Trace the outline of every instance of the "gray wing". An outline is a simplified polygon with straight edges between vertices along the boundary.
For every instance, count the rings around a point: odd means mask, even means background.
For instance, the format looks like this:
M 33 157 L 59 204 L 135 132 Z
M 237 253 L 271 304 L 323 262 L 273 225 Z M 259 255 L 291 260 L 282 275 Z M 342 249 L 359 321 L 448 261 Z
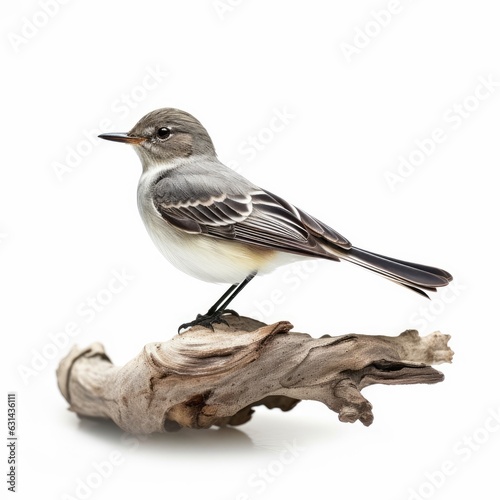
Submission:
M 227 180 L 224 182 L 216 176 L 211 178 L 209 190 L 206 184 L 206 179 L 176 179 L 174 183 L 168 176 L 153 184 L 151 193 L 156 209 L 166 221 L 177 228 L 190 234 L 202 234 L 216 238 L 236 241 L 267 248 L 309 256 L 315 256 L 338 260 L 331 250 L 337 247 L 344 250 L 352 248 L 349 241 L 331 228 L 277 196 L 249 184 L 243 185 L 236 183 L 240 189 L 227 188 Z

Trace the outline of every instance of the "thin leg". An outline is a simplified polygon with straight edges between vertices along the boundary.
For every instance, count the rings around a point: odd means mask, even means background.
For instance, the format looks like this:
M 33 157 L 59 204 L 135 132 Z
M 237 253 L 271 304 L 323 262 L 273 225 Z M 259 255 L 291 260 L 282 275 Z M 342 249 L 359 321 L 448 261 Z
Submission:
M 258 273 L 254 272 L 249 275 L 240 283 L 231 285 L 226 291 L 208 311 L 205 315 L 198 314 L 196 319 L 190 322 L 180 325 L 178 332 L 183 329 L 198 325 L 213 328 L 213 324 L 220 323 L 228 323 L 221 317 L 225 314 L 229 314 L 238 315 L 235 311 L 226 308 L 230 303 L 256 275 Z
M 237 282 L 236 284 L 231 285 L 227 291 L 219 298 L 215 304 L 211 307 L 207 313 L 208 314 L 206 315 L 215 313 L 218 310 L 219 306 L 231 293 L 234 290 L 239 286 Z
M 237 287 L 229 298 L 221 305 L 219 309 L 221 310 L 225 310 L 229 304 L 245 287 L 256 275 L 256 272 L 253 272 L 244 279 Z M 223 296 L 218 302 L 220 303 L 221 299 L 226 298 Z M 227 295 L 227 291 L 225 295 L 226 297 Z M 211 308 L 209 312 L 213 309 Z

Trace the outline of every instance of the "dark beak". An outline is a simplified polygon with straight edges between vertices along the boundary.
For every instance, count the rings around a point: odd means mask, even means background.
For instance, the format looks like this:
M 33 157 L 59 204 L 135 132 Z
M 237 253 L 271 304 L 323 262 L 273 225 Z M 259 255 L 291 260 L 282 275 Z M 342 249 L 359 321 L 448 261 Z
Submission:
M 105 134 L 100 134 L 98 137 L 102 139 L 118 142 L 121 142 L 131 144 L 140 144 L 147 139 L 143 137 L 131 136 L 126 133 L 107 133 Z

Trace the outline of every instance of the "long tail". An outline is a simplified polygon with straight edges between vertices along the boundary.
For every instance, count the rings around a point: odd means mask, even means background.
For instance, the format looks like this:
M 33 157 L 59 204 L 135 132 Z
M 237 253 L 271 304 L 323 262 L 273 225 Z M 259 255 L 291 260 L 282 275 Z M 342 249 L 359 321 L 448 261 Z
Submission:
M 427 294 L 424 290 L 432 291 L 436 291 L 436 288 L 448 285 L 453 279 L 451 274 L 441 269 L 416 263 L 408 262 L 384 256 L 354 247 L 352 247 L 339 255 L 341 259 L 349 261 L 379 274 L 420 294 L 429 298 Z

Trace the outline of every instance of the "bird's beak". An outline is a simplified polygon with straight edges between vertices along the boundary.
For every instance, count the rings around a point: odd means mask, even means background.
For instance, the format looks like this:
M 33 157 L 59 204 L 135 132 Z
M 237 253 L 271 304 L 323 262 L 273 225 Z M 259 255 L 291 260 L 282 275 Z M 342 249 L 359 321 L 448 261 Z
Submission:
M 118 142 L 121 142 L 135 145 L 140 144 L 146 140 L 146 137 L 131 136 L 126 133 L 108 133 L 104 134 L 100 134 L 98 137 L 102 139 Z

